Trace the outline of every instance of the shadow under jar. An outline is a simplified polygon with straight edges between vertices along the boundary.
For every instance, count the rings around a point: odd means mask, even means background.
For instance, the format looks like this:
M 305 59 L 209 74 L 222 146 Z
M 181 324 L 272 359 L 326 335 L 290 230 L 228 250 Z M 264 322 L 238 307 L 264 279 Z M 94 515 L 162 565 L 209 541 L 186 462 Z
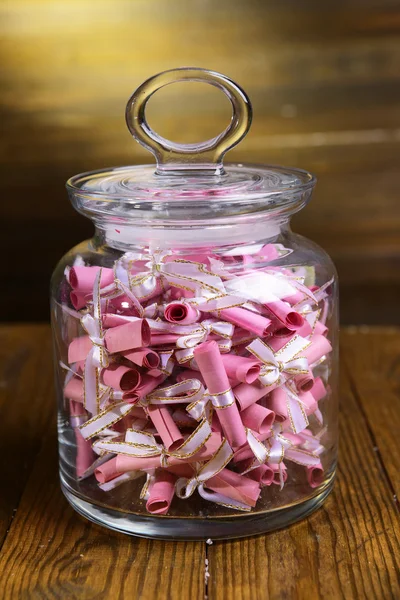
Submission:
M 222 164 L 223 154 L 242 139 L 251 125 L 251 105 L 245 93 L 234 82 L 215 72 L 184 68 L 162 73 L 145 82 L 131 97 L 127 106 L 127 124 L 135 139 L 156 155 L 157 165 L 126 167 L 77 175 L 66 183 L 74 208 L 94 222 L 96 235 L 73 249 L 59 262 L 52 279 L 52 322 L 55 352 L 61 483 L 64 494 L 75 509 L 90 520 L 126 533 L 154 538 L 195 539 L 240 537 L 264 532 L 293 523 L 319 507 L 332 488 L 337 456 L 337 284 L 335 268 L 326 253 L 312 242 L 290 231 L 290 217 L 308 202 L 316 180 L 306 171 L 282 167 Z M 221 89 L 231 100 L 233 111 L 231 124 L 219 137 L 197 145 L 177 145 L 160 138 L 145 122 L 145 105 L 156 90 L 175 81 L 204 81 Z

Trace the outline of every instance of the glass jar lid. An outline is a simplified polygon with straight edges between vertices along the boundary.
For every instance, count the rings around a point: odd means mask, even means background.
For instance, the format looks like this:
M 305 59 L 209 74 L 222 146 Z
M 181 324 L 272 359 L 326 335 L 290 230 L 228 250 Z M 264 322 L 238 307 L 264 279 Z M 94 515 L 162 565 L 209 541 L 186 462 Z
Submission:
M 216 219 L 263 212 L 294 212 L 302 207 L 308 199 L 316 180 L 311 174 L 299 169 L 271 166 L 233 164 L 223 165 L 224 154 L 244 138 L 250 128 L 252 117 L 251 103 L 246 93 L 234 82 L 222 74 L 199 68 L 180 68 L 158 74 L 144 82 L 131 96 L 126 106 L 126 119 L 129 130 L 135 139 L 155 156 L 157 165 L 140 165 L 94 171 L 74 176 L 67 183 L 67 188 L 73 203 L 78 211 L 93 218 L 122 218 L 132 220 L 140 218 L 163 221 L 179 221 L 190 219 L 197 222 L 211 218 Z M 169 84 L 182 81 L 192 81 L 209 83 L 225 93 L 232 104 L 232 117 L 229 125 L 219 136 L 201 143 L 193 144 L 178 144 L 165 139 L 152 130 L 146 121 L 145 112 L 147 102 L 156 91 Z

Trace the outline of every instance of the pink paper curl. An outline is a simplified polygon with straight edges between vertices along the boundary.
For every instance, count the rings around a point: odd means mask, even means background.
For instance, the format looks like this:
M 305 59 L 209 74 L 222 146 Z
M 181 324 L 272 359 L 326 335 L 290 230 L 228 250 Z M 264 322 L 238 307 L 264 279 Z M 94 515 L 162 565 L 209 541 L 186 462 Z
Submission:
M 136 370 L 116 363 L 112 363 L 106 368 L 102 370 L 101 377 L 104 385 L 112 387 L 114 389 L 124 392 L 132 391 L 138 388 L 141 383 L 141 374 Z
M 75 266 L 70 269 L 69 276 L 69 282 L 74 291 L 79 294 L 84 293 L 92 293 L 97 273 L 101 270 L 100 287 L 103 288 L 114 283 L 114 274 L 113 269 L 95 266 Z
M 280 300 L 274 302 L 270 302 L 265 305 L 269 312 L 288 329 L 294 331 L 300 329 L 304 324 L 304 319 L 302 315 L 297 312 L 288 304 Z
M 223 354 L 221 357 L 228 377 L 244 383 L 250 384 L 256 381 L 260 372 L 260 363 L 254 359 L 235 355 L 233 354 Z
M 307 467 L 307 480 L 309 484 L 313 489 L 321 485 L 324 481 L 324 470 L 320 462 L 319 464 L 315 466 Z
M 218 318 L 229 322 L 255 334 L 263 338 L 268 333 L 268 329 L 271 324 L 271 320 L 259 314 L 240 307 L 236 307 L 232 308 L 229 308 L 218 311 Z
M 150 343 L 150 328 L 146 320 L 142 319 L 138 319 L 137 321 L 132 322 L 108 329 L 105 334 L 105 345 L 107 350 L 112 353 L 139 348 L 146 346 Z
M 205 482 L 204 487 L 221 494 L 226 497 L 233 499 L 253 507 L 255 506 L 261 491 L 259 483 L 253 479 L 251 479 L 244 475 L 240 475 L 226 468 Z
M 146 505 L 146 509 L 149 513 L 165 515 L 169 510 L 175 491 L 175 485 L 176 477 L 171 473 L 165 470 L 156 470 L 155 479 L 149 490 L 149 496 Z
M 195 323 L 198 319 L 200 314 L 198 310 L 190 305 L 183 302 L 175 301 L 170 303 L 165 307 L 164 312 L 164 317 L 168 322 L 176 324 L 190 324 Z
M 260 434 L 266 434 L 271 428 L 275 419 L 275 413 L 272 411 L 258 404 L 254 404 L 240 412 L 243 424 L 250 429 Z
M 123 356 L 128 360 L 133 363 L 141 367 L 148 369 L 157 369 L 160 364 L 160 358 L 158 353 L 148 348 L 140 348 L 135 350 L 131 350 L 123 352 Z
M 209 341 L 201 344 L 195 348 L 194 355 L 209 392 L 214 399 L 213 404 L 215 407 L 219 397 L 232 395 L 232 401 L 230 401 L 220 407 L 216 408 L 217 415 L 225 435 L 231 447 L 235 449 L 246 443 L 246 435 L 235 400 L 231 391 L 229 381 L 222 360 L 218 345 L 215 341 Z
M 100 483 L 105 483 L 117 477 L 122 474 L 117 467 L 117 457 L 112 458 L 95 469 L 94 473 L 96 480 Z
M 153 423 L 163 443 L 168 451 L 172 451 L 179 447 L 183 443 L 184 439 L 181 433 L 175 423 L 169 411 L 169 408 L 165 406 L 153 405 L 149 405 L 147 410 L 151 420 Z

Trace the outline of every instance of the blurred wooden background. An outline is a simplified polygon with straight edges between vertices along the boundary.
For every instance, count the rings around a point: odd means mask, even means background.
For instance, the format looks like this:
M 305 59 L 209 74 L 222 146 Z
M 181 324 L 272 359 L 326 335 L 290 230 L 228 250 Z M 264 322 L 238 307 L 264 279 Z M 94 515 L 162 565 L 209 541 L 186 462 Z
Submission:
M 400 255 L 399 151 L 400 147 L 400 1 L 387 0 L 175 0 L 0 0 L 0 11 L 1 159 L 2 217 L 0 241 L 3 268 L 1 297 L 3 320 L 45 320 L 48 316 L 47 290 L 50 274 L 59 257 L 70 247 L 91 234 L 91 224 L 70 208 L 63 182 L 73 173 L 114 165 L 151 161 L 151 157 L 131 140 L 124 123 L 124 106 L 133 89 L 150 75 L 165 69 L 187 65 L 207 67 L 228 74 L 247 90 L 252 100 L 255 114 L 251 132 L 239 148 L 229 154 L 229 160 L 276 163 L 297 166 L 313 171 L 320 179 L 312 202 L 294 221 L 294 228 L 326 248 L 337 264 L 342 284 L 342 321 L 348 323 L 399 323 Z M 151 124 L 176 141 L 196 141 L 221 131 L 229 115 L 226 100 L 208 86 L 180 84 L 161 92 L 150 107 Z

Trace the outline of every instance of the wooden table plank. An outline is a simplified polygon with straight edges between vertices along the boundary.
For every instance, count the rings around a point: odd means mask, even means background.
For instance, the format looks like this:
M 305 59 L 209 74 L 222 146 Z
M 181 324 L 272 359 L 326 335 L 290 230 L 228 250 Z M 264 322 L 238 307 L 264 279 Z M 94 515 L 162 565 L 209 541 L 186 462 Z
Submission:
M 50 435 L 45 439 L 24 493 L 10 532 L 3 546 L 3 574 L 1 580 L 4 586 L 4 600 L 14 600 L 18 598 L 64 598 L 82 600 L 89 599 L 139 598 L 143 600 L 178 598 L 204 598 L 204 578 L 205 544 L 200 542 L 163 542 L 131 537 L 97 526 L 77 515 L 62 495 L 59 487 L 55 435 Z
M 187 599 L 232 600 L 274 599 L 398 598 L 400 594 L 399 570 L 400 526 L 393 494 L 398 459 L 395 455 L 397 390 L 400 337 L 395 330 L 345 331 L 342 335 L 342 363 L 342 367 L 340 427 L 341 431 L 339 475 L 332 494 L 321 509 L 300 523 L 281 531 L 248 539 L 215 543 L 209 547 L 199 542 L 163 542 L 133 538 L 101 528 L 79 517 L 62 497 L 58 482 L 51 365 L 48 326 L 22 327 L 0 328 L 3 372 L 1 436 L 4 455 L 7 448 L 16 448 L 2 459 L 2 467 L 10 482 L 10 489 L 0 496 L 1 516 L 0 531 L 6 536 L 0 561 L 0 586 L 5 600 L 24 598 L 94 598 Z M 209 560 L 210 579 L 204 585 L 205 557 Z M 13 508 L 17 510 L 10 527 Z
M 354 396 L 357 401 L 373 440 L 373 447 L 382 468 L 387 473 L 393 493 L 400 499 L 400 452 L 399 448 L 400 416 L 400 328 L 371 328 L 367 327 L 359 328 L 353 327 L 344 331 L 340 341 L 343 351 L 342 368 L 346 369 L 352 388 Z M 364 348 L 367 342 L 368 348 Z
M 333 492 L 322 508 L 307 519 L 285 530 L 250 539 L 213 543 L 208 552 L 210 576 L 208 584 L 210 598 L 214 600 L 235 600 L 295 598 L 307 600 L 321 598 L 398 598 L 400 594 L 399 570 L 400 542 L 400 525 L 390 483 L 374 448 L 375 443 L 358 398 L 354 395 L 353 379 L 359 384 L 372 361 L 370 340 L 375 340 L 375 359 L 381 365 L 380 350 L 390 338 L 393 351 L 396 346 L 392 333 L 378 335 L 355 333 L 351 342 L 348 334 L 344 333 L 345 343 L 341 361 L 352 360 L 349 348 L 356 348 L 363 358 L 352 363 L 352 379 L 342 370 L 341 384 L 340 443 L 339 473 Z M 397 336 L 397 348 L 400 349 L 400 340 Z M 381 404 L 386 403 L 386 398 L 381 398 Z M 389 351 L 381 349 L 383 356 Z M 382 457 L 386 464 L 386 452 Z
M 1 413 L 0 458 L 0 466 L 3 482 L 7 482 L 0 494 L 0 548 L 19 501 L 36 456 L 40 448 L 44 431 L 55 430 L 54 416 L 53 367 L 51 356 L 50 328 L 45 325 L 24 325 L 0 326 L 0 409 Z

